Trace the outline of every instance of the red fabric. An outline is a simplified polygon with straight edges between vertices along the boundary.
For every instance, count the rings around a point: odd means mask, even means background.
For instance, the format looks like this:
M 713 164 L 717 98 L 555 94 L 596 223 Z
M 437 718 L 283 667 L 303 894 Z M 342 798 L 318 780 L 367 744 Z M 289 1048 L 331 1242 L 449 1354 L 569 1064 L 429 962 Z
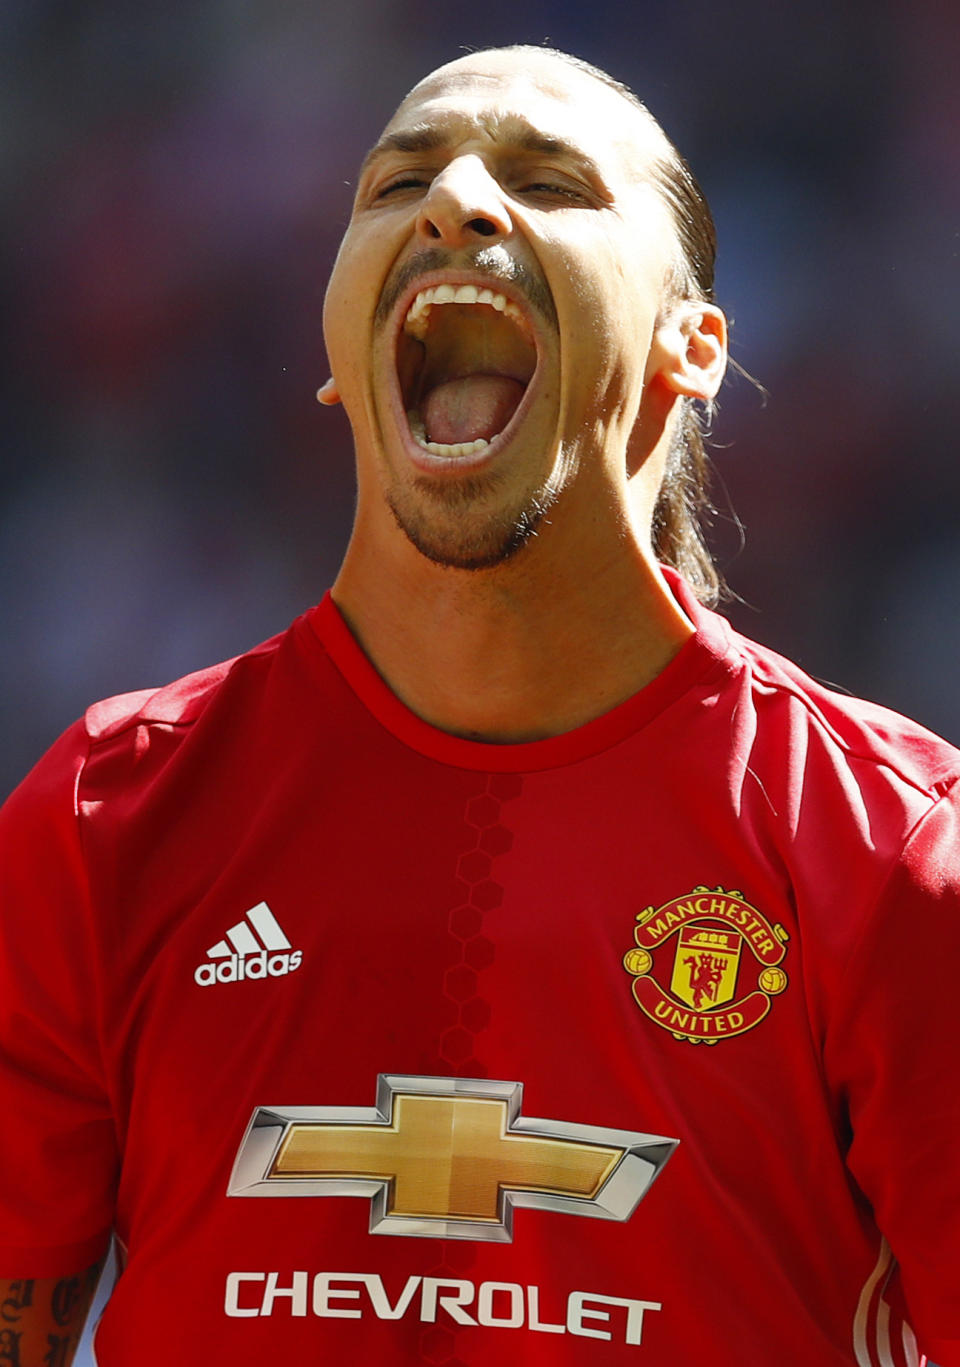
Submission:
M 834 695 L 702 610 L 672 581 L 699 631 L 649 689 L 578 732 L 529 745 L 487 746 L 447 736 L 413 717 L 382 685 L 328 600 L 256 652 L 155 693 L 101 704 L 52 751 L 6 806 L 0 827 L 4 937 L 0 965 L 0 1075 L 7 1123 L 0 1130 L 1 1272 L 17 1277 L 75 1271 L 114 1223 L 129 1259 L 96 1337 L 100 1366 L 317 1359 L 564 1367 L 637 1361 L 659 1367 L 915 1365 L 912 1333 L 940 1367 L 960 1364 L 957 1034 L 952 983 L 958 958 L 955 750 L 884 710 Z M 680 1144 L 632 1216 L 623 1222 L 518 1208 L 511 1243 L 370 1234 L 368 1197 L 227 1197 L 235 1156 L 256 1107 L 373 1107 L 378 1074 L 522 1082 L 522 1116 L 667 1136 Z M 227 939 L 265 902 L 288 946 L 261 975 L 231 978 Z M 431 1301 L 436 1287 L 417 1278 L 460 1281 L 453 1311 Z M 679 1023 L 706 1019 L 713 1043 L 690 1043 Z

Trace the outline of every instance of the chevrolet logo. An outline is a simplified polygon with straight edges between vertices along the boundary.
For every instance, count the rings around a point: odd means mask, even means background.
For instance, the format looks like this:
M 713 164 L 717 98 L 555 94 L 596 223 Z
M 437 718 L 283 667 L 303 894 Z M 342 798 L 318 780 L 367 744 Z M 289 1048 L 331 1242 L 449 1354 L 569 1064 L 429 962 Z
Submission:
M 514 1209 L 518 1206 L 621 1221 L 629 1218 L 679 1141 L 646 1134 L 520 1116 L 523 1084 L 512 1082 L 389 1075 L 379 1075 L 375 1108 L 311 1107 L 257 1108 L 241 1143 L 228 1189 L 228 1196 L 356 1196 L 372 1198 L 370 1233 L 511 1242 Z

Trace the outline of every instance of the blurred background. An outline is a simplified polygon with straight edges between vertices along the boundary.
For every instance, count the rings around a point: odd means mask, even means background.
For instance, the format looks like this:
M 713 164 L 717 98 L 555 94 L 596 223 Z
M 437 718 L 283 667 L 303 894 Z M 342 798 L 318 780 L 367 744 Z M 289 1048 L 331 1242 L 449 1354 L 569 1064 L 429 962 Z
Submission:
M 589 1 L 493 0 L 471 7 L 416 0 L 165 0 L 161 6 L 62 0 L 2 0 L 0 38 L 6 69 L 0 84 L 0 283 L 5 427 L 0 472 L 0 794 L 93 698 L 166 681 L 270 636 L 321 595 L 333 577 L 352 516 L 353 476 L 346 421 L 313 401 L 326 372 L 320 322 L 323 287 L 348 214 L 356 164 L 406 89 L 429 69 L 470 46 L 549 41 L 597 63 L 638 90 L 693 165 L 714 207 L 720 235 L 719 297 L 735 321 L 733 356 L 768 389 L 767 402 L 743 379 L 727 384 L 715 428 L 717 549 L 739 601 L 727 609 L 738 626 L 797 659 L 813 674 L 906 711 L 960 742 L 956 681 L 960 669 L 957 421 L 960 83 L 956 80 L 960 10 L 936 0 L 819 0 L 773 6 L 766 0 Z

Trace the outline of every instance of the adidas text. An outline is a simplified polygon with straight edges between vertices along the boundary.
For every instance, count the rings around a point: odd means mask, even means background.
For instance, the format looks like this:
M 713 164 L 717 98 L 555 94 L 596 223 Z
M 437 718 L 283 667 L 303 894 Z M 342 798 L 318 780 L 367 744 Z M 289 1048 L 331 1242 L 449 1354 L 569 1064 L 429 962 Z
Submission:
M 198 966 L 194 974 L 195 981 L 201 986 L 255 979 L 283 976 L 299 968 L 302 958 L 302 951 L 297 950 L 290 953 L 284 952 L 269 955 L 264 951 L 245 956 L 234 955 L 218 963 L 207 962 Z

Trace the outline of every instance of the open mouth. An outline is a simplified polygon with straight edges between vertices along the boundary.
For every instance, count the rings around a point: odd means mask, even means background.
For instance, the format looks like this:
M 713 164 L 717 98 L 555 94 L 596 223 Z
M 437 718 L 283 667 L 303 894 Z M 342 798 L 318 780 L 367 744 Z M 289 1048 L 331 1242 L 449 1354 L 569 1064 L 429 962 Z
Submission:
M 493 289 L 477 285 L 445 283 L 422 289 L 409 305 L 397 341 L 397 374 L 411 435 L 420 448 L 436 456 L 452 458 L 479 455 L 503 433 L 517 412 L 537 367 L 537 349 L 531 323 L 515 302 Z

